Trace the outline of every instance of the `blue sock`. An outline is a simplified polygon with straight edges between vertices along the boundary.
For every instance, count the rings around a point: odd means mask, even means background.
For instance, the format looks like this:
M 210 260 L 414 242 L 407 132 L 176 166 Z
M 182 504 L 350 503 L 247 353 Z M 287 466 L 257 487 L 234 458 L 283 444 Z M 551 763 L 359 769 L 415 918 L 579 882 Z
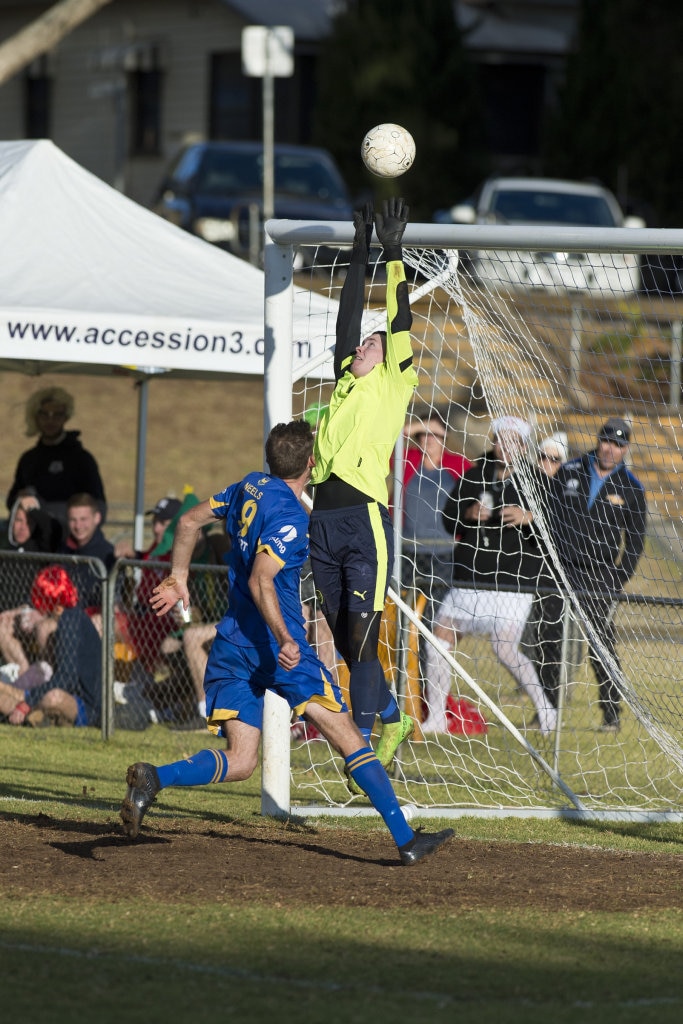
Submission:
M 162 788 L 170 786 L 194 786 L 225 781 L 228 771 L 228 760 L 226 752 L 210 749 L 204 749 L 188 759 L 168 764 L 157 768 L 160 783 Z
M 375 662 L 352 662 L 350 666 L 349 693 L 353 719 L 365 741 L 369 743 L 377 712 L 379 680 Z
M 397 846 L 402 847 L 413 838 L 414 832 L 407 822 L 401 809 L 386 772 L 380 764 L 371 747 L 367 746 L 346 757 L 345 763 L 353 779 L 366 794 L 385 822 Z

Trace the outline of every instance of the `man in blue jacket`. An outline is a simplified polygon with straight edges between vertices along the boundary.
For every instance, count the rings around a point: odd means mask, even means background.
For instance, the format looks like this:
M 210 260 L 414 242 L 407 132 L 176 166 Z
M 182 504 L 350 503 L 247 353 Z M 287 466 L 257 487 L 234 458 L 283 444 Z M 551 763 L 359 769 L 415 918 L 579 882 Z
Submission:
M 600 429 L 595 449 L 563 464 L 551 483 L 551 529 L 561 563 L 574 590 L 588 626 L 588 639 L 591 661 L 598 683 L 603 722 L 600 728 L 602 732 L 618 732 L 620 725 L 620 690 L 621 668 L 615 647 L 616 637 L 612 620 L 617 604 L 616 599 L 633 575 L 644 546 L 647 510 L 644 487 L 625 464 L 631 437 L 630 425 L 622 418 L 610 417 Z M 546 652 L 543 657 L 559 666 L 560 658 Z

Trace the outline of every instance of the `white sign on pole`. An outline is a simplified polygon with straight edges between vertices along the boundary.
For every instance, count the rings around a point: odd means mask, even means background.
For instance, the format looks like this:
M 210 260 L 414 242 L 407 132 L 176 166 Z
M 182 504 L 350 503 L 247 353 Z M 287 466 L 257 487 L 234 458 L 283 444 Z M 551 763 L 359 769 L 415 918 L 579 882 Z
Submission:
M 246 26 L 242 31 L 242 69 L 244 74 L 251 77 L 263 77 L 267 74 L 277 77 L 291 77 L 294 71 L 294 32 L 290 26 L 258 26 Z

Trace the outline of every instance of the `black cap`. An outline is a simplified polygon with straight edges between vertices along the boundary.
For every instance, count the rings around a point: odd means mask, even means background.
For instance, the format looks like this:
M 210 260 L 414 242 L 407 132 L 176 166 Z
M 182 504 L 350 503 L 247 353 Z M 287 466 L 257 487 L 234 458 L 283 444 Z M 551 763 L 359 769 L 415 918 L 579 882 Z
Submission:
M 630 427 L 623 419 L 616 417 L 610 417 L 602 427 L 598 436 L 600 440 L 608 440 L 617 442 L 620 446 L 624 447 L 630 443 Z
M 147 511 L 145 514 L 154 516 L 154 517 L 164 521 L 170 521 L 176 516 L 180 509 L 182 504 L 177 498 L 169 497 L 164 497 L 158 501 L 154 508 Z

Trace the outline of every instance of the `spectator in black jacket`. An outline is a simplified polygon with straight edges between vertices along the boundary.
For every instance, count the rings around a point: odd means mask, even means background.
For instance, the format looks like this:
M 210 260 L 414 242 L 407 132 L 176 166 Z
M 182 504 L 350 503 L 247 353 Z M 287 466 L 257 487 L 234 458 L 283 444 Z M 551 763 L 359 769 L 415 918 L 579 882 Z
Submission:
M 533 701 L 540 729 L 545 736 L 555 729 L 556 712 L 544 693 L 532 662 L 519 648 L 544 558 L 534 534 L 533 515 L 519 488 L 514 466 L 524 457 L 531 431 L 528 422 L 516 416 L 505 416 L 492 421 L 493 445 L 457 482 L 444 508 L 443 520 L 449 534 L 460 537 L 454 548 L 453 585 L 436 614 L 434 632 L 444 649 L 451 651 L 458 637 L 465 634 L 488 635 L 497 658 L 509 671 Z M 450 689 L 451 669 L 429 644 L 427 652 L 427 694 L 428 716 L 422 727 L 424 732 L 443 732 L 447 730 L 445 708 Z M 529 463 L 525 470 L 526 474 L 537 472 Z M 458 581 L 472 585 L 459 588 Z
M 643 485 L 625 465 L 631 437 L 630 425 L 621 418 L 611 416 L 600 429 L 596 449 L 563 464 L 553 479 L 551 491 L 551 530 L 561 563 L 574 590 L 584 616 L 592 666 L 598 682 L 603 732 L 618 732 L 620 725 L 621 669 L 615 646 L 616 638 L 612 619 L 617 606 L 616 598 L 633 575 L 644 546 L 647 506 Z M 547 664 L 559 664 L 558 650 L 545 646 L 544 659 Z M 561 629 L 547 641 L 556 648 L 561 642 Z
M 33 393 L 25 404 L 26 436 L 39 436 L 36 445 L 21 455 L 16 468 L 14 481 L 7 496 L 7 508 L 11 509 L 19 493 L 31 487 L 45 505 L 46 511 L 55 517 L 66 527 L 66 509 L 69 498 L 76 493 L 87 492 L 95 498 L 102 516 L 106 518 L 106 499 L 103 485 L 96 460 L 82 445 L 79 439 L 80 430 L 66 431 L 65 424 L 74 414 L 74 400 L 70 393 L 60 387 L 51 386 Z

